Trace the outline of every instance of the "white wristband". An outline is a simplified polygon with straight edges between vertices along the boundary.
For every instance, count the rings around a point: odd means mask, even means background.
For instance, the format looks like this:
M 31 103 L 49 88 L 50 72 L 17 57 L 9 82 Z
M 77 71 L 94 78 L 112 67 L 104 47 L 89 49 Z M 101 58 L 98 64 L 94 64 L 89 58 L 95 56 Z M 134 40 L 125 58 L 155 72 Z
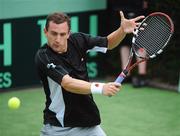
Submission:
M 93 82 L 91 85 L 91 93 L 94 94 L 102 94 L 103 93 L 103 89 L 104 83 L 99 83 Z

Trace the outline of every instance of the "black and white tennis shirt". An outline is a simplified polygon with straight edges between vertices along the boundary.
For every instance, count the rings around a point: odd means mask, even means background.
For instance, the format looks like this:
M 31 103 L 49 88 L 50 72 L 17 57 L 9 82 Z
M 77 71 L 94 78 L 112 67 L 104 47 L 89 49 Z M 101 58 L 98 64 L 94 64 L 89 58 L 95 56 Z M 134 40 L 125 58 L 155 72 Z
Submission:
M 106 37 L 93 37 L 89 35 L 82 33 L 72 33 L 68 40 L 68 47 L 67 52 L 63 53 L 64 54 L 59 54 L 53 51 L 50 47 L 46 45 L 40 48 L 37 52 L 35 57 L 35 61 L 40 79 L 42 82 L 44 90 L 46 96 L 46 100 L 44 112 L 44 124 L 48 123 L 55 126 L 68 127 L 88 127 L 100 124 L 100 118 L 99 111 L 93 99 L 92 95 L 84 95 L 72 93 L 65 90 L 60 84 L 64 75 L 68 74 L 72 77 L 78 79 L 89 81 L 87 69 L 86 64 L 86 56 L 88 51 L 92 50 L 101 52 L 105 53 L 107 50 L 107 46 L 108 42 Z

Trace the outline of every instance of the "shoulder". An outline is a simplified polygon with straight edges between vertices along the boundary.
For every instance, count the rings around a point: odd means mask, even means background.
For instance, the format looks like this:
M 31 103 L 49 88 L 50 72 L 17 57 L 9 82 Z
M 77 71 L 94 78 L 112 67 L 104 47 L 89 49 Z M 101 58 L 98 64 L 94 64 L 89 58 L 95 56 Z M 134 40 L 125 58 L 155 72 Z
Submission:
M 70 36 L 75 37 L 81 37 L 88 36 L 90 35 L 82 32 L 73 32 L 75 33 L 71 33 Z
M 36 57 L 43 55 L 47 52 L 47 48 L 45 44 L 44 46 L 39 48 L 36 53 Z
M 82 47 L 88 43 L 89 41 L 89 39 L 90 35 L 80 32 L 75 32 L 77 33 L 71 33 L 69 39 L 68 40 L 69 44 L 71 44 Z
M 87 39 L 92 36 L 89 35 L 91 34 L 88 34 L 80 32 L 75 32 L 77 33 L 72 33 L 70 34 L 70 38 L 68 39 L 73 40 L 78 40 Z
M 54 56 L 54 55 L 51 50 L 46 43 L 45 45 L 44 45 L 38 49 L 35 55 L 35 60 L 38 61 L 46 60 L 50 58 L 50 56 Z
M 100 36 L 94 36 L 86 33 L 78 32 L 76 33 L 71 33 L 69 39 L 69 41 L 80 44 L 88 44 L 92 42 L 92 41 L 95 42 L 93 41 L 98 41 L 98 40 L 103 38 Z
M 45 66 L 53 60 L 54 60 L 54 55 L 55 55 L 48 46 L 49 45 L 44 45 L 43 47 L 39 48 L 35 55 L 35 61 L 36 65 L 41 66 Z

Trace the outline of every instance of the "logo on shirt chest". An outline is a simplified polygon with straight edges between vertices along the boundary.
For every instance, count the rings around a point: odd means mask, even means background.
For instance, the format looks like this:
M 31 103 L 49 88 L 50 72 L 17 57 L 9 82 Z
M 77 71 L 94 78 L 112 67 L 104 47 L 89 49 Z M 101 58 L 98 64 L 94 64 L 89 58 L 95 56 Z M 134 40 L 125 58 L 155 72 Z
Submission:
M 48 69 L 53 68 L 53 69 L 56 68 L 56 65 L 52 63 L 48 64 L 47 63 L 47 67 Z

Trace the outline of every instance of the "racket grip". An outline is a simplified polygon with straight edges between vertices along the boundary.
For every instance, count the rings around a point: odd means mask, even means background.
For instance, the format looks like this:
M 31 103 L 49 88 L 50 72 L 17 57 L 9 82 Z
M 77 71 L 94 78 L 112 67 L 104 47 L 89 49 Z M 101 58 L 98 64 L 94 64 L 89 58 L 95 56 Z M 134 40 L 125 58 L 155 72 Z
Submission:
M 127 74 L 128 74 L 128 71 L 127 70 L 123 70 L 116 79 L 115 82 L 118 83 L 122 83 L 124 79 L 125 79 Z

